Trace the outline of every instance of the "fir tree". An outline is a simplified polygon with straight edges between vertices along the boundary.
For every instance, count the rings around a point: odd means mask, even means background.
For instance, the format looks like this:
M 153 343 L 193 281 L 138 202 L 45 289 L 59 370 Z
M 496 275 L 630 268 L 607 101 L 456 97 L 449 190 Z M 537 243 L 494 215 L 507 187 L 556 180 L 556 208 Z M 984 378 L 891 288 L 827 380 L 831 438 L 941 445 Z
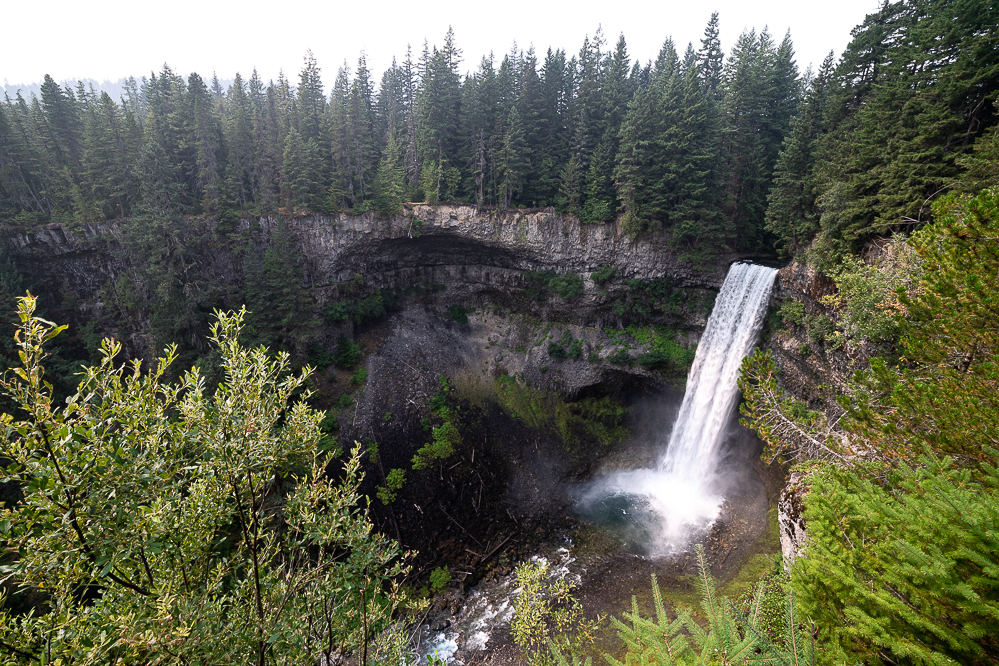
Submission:
M 394 135 L 389 133 L 387 142 L 377 173 L 374 187 L 375 195 L 374 199 L 376 208 L 381 212 L 387 214 L 396 214 L 401 211 L 405 193 L 404 175 L 399 148 Z

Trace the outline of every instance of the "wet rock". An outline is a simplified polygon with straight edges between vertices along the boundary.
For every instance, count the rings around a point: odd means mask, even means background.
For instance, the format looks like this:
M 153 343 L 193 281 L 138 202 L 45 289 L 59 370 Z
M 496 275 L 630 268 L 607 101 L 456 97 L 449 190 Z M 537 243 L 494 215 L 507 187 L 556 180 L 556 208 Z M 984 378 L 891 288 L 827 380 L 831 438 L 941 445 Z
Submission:
M 784 560 L 786 566 L 790 566 L 794 559 L 800 556 L 805 548 L 807 539 L 805 519 L 803 513 L 803 500 L 808 491 L 807 476 L 799 472 L 792 472 L 778 502 L 778 520 L 781 549 Z

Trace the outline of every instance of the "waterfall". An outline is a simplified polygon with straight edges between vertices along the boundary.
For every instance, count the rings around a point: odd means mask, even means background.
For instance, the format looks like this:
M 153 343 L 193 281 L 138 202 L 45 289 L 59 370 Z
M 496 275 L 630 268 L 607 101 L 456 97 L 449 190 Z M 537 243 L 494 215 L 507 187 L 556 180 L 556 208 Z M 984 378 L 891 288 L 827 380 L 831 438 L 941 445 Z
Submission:
M 739 395 L 737 381 L 742 361 L 751 351 L 764 319 L 776 270 L 760 265 L 739 263 L 732 265 L 716 301 L 689 372 L 685 395 L 665 452 L 659 463 L 659 470 L 682 482 L 703 482 L 709 479 L 717 461 L 717 453 Z
M 689 373 L 684 398 L 664 451 L 655 469 L 641 469 L 617 472 L 586 485 L 578 498 L 578 510 L 602 521 L 625 526 L 626 541 L 639 541 L 646 552 L 654 556 L 667 555 L 684 548 L 689 541 L 709 528 L 719 516 L 723 497 L 718 493 L 715 473 L 719 463 L 719 453 L 739 395 L 737 381 L 742 361 L 751 350 L 764 320 L 776 270 L 758 265 L 738 263 L 731 266 L 710 316 Z

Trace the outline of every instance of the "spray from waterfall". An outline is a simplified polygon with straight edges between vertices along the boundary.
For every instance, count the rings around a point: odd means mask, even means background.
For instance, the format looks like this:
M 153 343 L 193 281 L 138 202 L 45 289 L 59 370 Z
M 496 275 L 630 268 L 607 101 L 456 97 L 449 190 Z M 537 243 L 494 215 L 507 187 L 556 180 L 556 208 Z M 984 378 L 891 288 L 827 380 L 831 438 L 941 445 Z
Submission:
M 716 472 L 727 426 L 731 423 L 738 398 L 737 380 L 742 360 L 752 349 L 763 323 L 776 270 L 758 265 L 738 263 L 732 266 L 718 296 L 689 373 L 683 402 L 657 467 L 615 473 L 589 484 L 578 499 L 581 513 L 622 515 L 651 555 L 666 555 L 681 549 L 693 538 L 707 529 L 718 517 L 724 499 L 717 490 Z

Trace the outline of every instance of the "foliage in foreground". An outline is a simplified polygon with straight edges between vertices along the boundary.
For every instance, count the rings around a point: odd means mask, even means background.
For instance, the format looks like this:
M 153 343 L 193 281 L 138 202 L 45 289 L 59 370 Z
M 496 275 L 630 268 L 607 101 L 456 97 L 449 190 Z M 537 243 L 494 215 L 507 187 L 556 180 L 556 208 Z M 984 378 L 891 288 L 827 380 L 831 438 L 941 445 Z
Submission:
M 693 619 L 691 610 L 681 610 L 671 620 L 654 574 L 651 579 L 656 618 L 643 617 L 633 596 L 632 611 L 623 614 L 623 619 L 610 619 L 626 649 L 624 662 L 605 654 L 610 666 L 688 666 L 736 664 L 814 664 L 816 649 L 813 633 L 797 620 L 793 595 L 785 596 L 779 610 L 783 617 L 777 622 L 766 609 L 765 597 L 768 593 L 763 585 L 758 585 L 749 605 L 749 613 L 743 613 L 725 597 L 718 598 L 714 580 L 710 574 L 702 545 L 697 547 L 698 576 L 697 584 L 701 594 L 701 608 L 707 620 L 704 626 Z M 550 663 L 560 666 L 579 665 L 581 649 L 573 650 L 563 636 L 553 636 L 548 639 L 550 654 L 548 661 L 537 661 L 533 663 Z M 778 637 L 771 638 L 775 625 L 782 630 Z M 525 647 L 515 630 L 515 638 L 521 646 Z
M 634 597 L 632 613 L 624 613 L 624 620 L 611 619 L 628 649 L 623 663 L 607 655 L 611 666 L 659 666 L 743 664 L 814 664 L 815 643 L 811 634 L 796 618 L 793 596 L 788 596 L 784 609 L 784 632 L 778 641 L 772 641 L 761 626 L 764 590 L 762 586 L 758 588 L 751 603 L 749 615 L 744 615 L 725 597 L 719 598 L 707 564 L 702 546 L 697 546 L 698 573 L 697 582 L 701 595 L 701 608 L 707 619 L 706 627 L 694 621 L 689 611 L 680 611 L 672 621 L 668 615 L 654 575 L 652 582 L 656 619 L 642 617 Z
M 550 571 L 547 560 L 537 559 L 520 565 L 516 568 L 516 579 L 520 592 L 514 601 L 514 615 L 511 621 L 511 628 L 514 640 L 525 654 L 531 666 L 553 666 L 560 661 L 561 650 L 576 654 L 586 651 L 593 643 L 595 631 L 604 618 L 585 620 L 582 605 L 571 593 L 577 584 L 567 578 L 564 570 Z
M 840 398 L 847 413 L 844 423 L 854 455 L 844 464 L 816 466 L 804 503 L 809 542 L 792 569 L 792 585 L 803 609 L 820 625 L 825 657 L 830 663 L 859 660 L 866 663 L 983 664 L 999 661 L 999 566 L 996 527 L 999 522 L 999 425 L 999 294 L 999 191 L 992 188 L 973 198 L 946 197 L 934 206 L 935 223 L 914 234 L 908 244 L 919 257 L 921 277 L 897 291 L 898 316 L 892 323 L 903 330 L 897 364 L 874 358 L 870 372 L 857 374 L 854 396 Z M 759 382 L 770 361 L 760 354 L 747 364 L 742 381 L 750 387 L 748 405 L 753 425 L 777 449 L 794 445 L 795 439 L 766 426 L 779 416 L 801 431 L 809 431 L 807 420 L 787 409 L 775 381 Z
M 793 588 L 798 591 L 803 611 L 823 628 L 831 663 L 860 658 L 866 663 L 967 664 L 995 663 L 999 656 L 999 560 L 999 531 L 999 469 L 989 464 L 977 470 L 959 468 L 947 459 L 928 454 L 914 466 L 904 465 L 878 475 L 874 469 L 855 470 L 830 466 L 813 476 L 804 514 L 809 536 L 805 555 L 793 567 Z
M 6 605 L 0 613 L 0 643 L 5 663 L 288 663 L 316 663 L 356 649 L 367 662 L 369 641 L 386 623 L 400 599 L 391 581 L 405 570 L 397 544 L 372 534 L 366 515 L 358 510 L 359 450 L 346 462 L 339 486 L 328 483 L 325 472 L 329 461 L 320 447 L 322 414 L 291 400 L 308 375 L 288 375 L 288 354 L 270 358 L 265 348 L 245 349 L 236 341 L 244 313 L 219 313 L 211 337 L 221 356 L 226 377 L 213 396 L 206 395 L 204 378 L 195 367 L 174 384 L 163 379 L 176 354 L 172 348 L 147 372 L 138 363 L 119 363 L 120 344 L 104 340 L 100 365 L 85 369 L 77 392 L 63 406 L 55 405 L 43 374 L 44 345 L 64 329 L 33 316 L 36 301 L 30 296 L 20 299 L 21 326 L 16 338 L 22 365 L 1 386 L 22 411 L 3 415 L 3 481 L 19 485 L 24 499 L 4 509 L 0 521 L 0 546 L 8 563 L 8 581 L 45 600 L 24 614 Z M 389 633 L 391 652 L 398 653 L 398 633 Z

